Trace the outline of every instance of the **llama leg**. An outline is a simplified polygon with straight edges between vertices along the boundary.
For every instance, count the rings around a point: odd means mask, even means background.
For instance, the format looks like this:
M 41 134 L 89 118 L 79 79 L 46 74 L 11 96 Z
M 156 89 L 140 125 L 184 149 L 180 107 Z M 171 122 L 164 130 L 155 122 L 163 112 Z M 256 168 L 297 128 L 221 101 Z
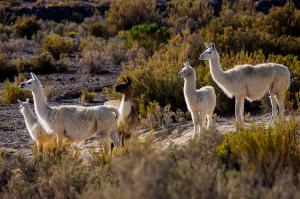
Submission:
M 206 118 L 204 117 L 206 116 L 200 113 L 198 113 L 198 120 L 199 124 L 198 122 L 199 130 L 199 135 L 204 131 L 205 127 L 205 120 Z
M 275 99 L 274 94 L 270 93 L 270 97 L 272 108 L 272 114 L 270 119 L 267 125 L 267 129 L 270 125 L 274 124 L 274 120 L 277 116 L 278 109 L 277 108 L 277 104 Z
M 113 146 L 119 147 L 121 145 L 119 137 L 115 130 L 113 130 L 110 134 L 110 139 L 111 139 L 113 144 L 115 145 Z
M 213 121 L 214 123 L 213 118 L 213 113 L 208 113 L 206 117 L 207 117 L 207 128 L 210 132 L 212 130 L 213 126 Z
M 40 154 L 40 144 L 38 140 L 36 140 L 36 143 L 38 155 Z
M 241 99 L 240 111 L 240 115 L 241 125 L 244 126 L 244 98 Z
M 243 127 L 241 116 L 241 107 L 243 102 L 243 98 L 241 97 L 236 97 L 235 104 L 235 109 L 236 125 L 236 130 L 238 130 L 242 128 Z
M 280 94 L 276 96 L 276 100 L 279 108 L 279 116 L 281 117 L 283 116 L 285 111 L 284 102 L 284 94 Z
M 199 121 L 198 117 L 198 113 L 195 111 L 193 112 L 191 112 L 193 122 L 194 128 L 194 136 L 193 137 L 195 138 L 197 134 L 198 122 L 199 124 L 198 120 Z
M 59 149 L 60 143 L 60 138 L 57 134 L 56 136 L 56 141 L 57 147 L 56 145 L 57 149 Z

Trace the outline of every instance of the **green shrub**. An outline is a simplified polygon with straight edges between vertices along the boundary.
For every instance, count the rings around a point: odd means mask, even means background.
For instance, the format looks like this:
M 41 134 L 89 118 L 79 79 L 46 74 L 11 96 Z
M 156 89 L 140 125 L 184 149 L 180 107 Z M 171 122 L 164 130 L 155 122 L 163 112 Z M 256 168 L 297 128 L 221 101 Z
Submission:
M 71 53 L 76 50 L 76 46 L 71 39 L 65 38 L 56 34 L 51 34 L 47 36 L 46 36 L 42 43 L 42 48 L 46 51 L 50 52 L 55 59 L 59 59 L 61 54 L 65 53 L 66 54 L 67 54 Z
M 156 5 L 155 1 L 151 0 L 129 0 L 125 1 L 121 0 L 116 0 L 118 1 L 113 1 L 107 13 L 106 22 L 112 33 L 116 33 L 120 31 L 121 30 L 127 30 L 131 29 L 134 25 L 141 24 L 147 22 L 153 22 L 158 20 L 158 15 L 156 9 Z
M 11 80 L 18 74 L 18 70 L 15 65 L 12 64 L 9 59 L 7 55 L 8 54 L 0 54 L 0 81 L 2 81 L 8 78 Z
M 14 64 L 17 66 L 20 72 L 32 72 L 40 74 L 47 74 L 57 72 L 61 72 L 66 70 L 67 68 L 67 66 L 65 64 L 61 63 L 56 63 L 53 58 L 51 54 L 49 52 L 45 52 L 38 55 L 33 56 L 29 58 L 26 60 L 15 60 Z
M 36 21 L 36 17 L 32 16 L 28 17 L 27 16 L 23 16 L 23 17 L 18 18 L 16 22 L 15 23 L 14 28 L 14 32 L 21 37 L 26 37 L 27 39 L 31 39 L 33 35 L 37 33 L 41 28 L 40 24 Z
M 89 103 L 93 102 L 97 95 L 95 92 L 91 92 L 85 91 L 84 92 L 83 91 L 81 95 L 80 99 L 81 97 L 81 102 L 83 103 L 87 102 Z
M 279 121 L 274 128 L 265 129 L 262 125 L 253 125 L 250 129 L 246 129 L 240 132 L 235 133 L 233 132 L 226 133 L 223 143 L 218 148 L 218 155 L 227 166 L 236 166 L 247 169 L 252 170 L 258 174 L 263 175 L 264 183 L 270 185 L 275 181 L 276 177 L 287 171 L 291 172 L 295 174 L 299 172 L 300 168 L 299 164 L 300 162 L 300 141 L 296 134 L 296 124 L 294 120 L 290 119 L 288 122 L 284 121 Z
M 162 43 L 166 43 L 167 41 L 170 37 L 171 33 L 168 28 L 164 27 L 160 27 L 157 23 L 147 23 L 143 24 L 134 26 L 127 32 L 126 37 L 126 41 L 127 45 L 131 46 L 135 43 L 136 43 L 141 47 L 143 47 L 147 49 L 156 50 L 159 46 Z
M 5 105 L 16 103 L 17 103 L 17 99 L 24 101 L 30 96 L 28 92 L 20 89 L 18 83 L 19 83 L 26 78 L 22 77 L 24 76 L 20 76 L 20 77 L 16 79 L 14 83 L 12 83 L 8 80 L 4 81 L 3 88 L 2 92 L 1 93 L 2 96 L 1 103 Z

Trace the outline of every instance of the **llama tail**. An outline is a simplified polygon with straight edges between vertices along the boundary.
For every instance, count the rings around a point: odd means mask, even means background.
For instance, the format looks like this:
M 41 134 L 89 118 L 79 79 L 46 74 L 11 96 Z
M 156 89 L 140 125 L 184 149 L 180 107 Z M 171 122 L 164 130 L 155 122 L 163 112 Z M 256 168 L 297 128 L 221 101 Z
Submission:
M 115 113 L 116 120 L 118 120 L 118 119 L 120 115 L 118 109 L 117 109 L 113 107 L 107 107 L 109 110 Z

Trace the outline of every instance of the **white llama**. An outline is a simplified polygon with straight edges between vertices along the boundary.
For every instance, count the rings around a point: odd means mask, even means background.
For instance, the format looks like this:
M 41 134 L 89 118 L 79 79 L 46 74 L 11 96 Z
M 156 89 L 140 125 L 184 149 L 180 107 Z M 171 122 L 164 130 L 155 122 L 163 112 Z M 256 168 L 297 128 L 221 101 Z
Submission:
M 36 141 L 37 149 L 38 149 L 38 153 L 40 153 L 40 148 L 42 143 L 40 143 L 42 139 L 42 137 L 47 137 L 48 134 L 44 131 L 42 127 L 39 123 L 32 110 L 29 103 L 29 99 L 27 98 L 25 102 L 23 102 L 19 100 L 17 100 L 19 104 L 20 112 L 21 112 L 23 116 L 25 121 L 26 127 L 29 133 L 31 138 L 35 141 Z
M 58 140 L 66 138 L 71 142 L 76 144 L 96 134 L 99 135 L 103 135 L 108 138 L 110 138 L 115 146 L 120 146 L 120 141 L 118 136 L 115 131 L 117 120 L 119 116 L 118 110 L 112 107 L 97 106 L 89 107 L 80 106 L 72 105 L 64 105 L 55 107 L 47 105 L 44 95 L 43 89 L 41 84 L 35 74 L 31 73 L 32 79 L 31 79 L 20 84 L 20 88 L 25 90 L 29 90 L 33 93 L 34 105 L 35 111 L 39 122 L 43 128 L 48 133 L 55 133 Z
M 273 124 L 278 112 L 277 106 L 278 104 L 280 116 L 284 114 L 284 102 L 285 94 L 290 84 L 290 73 L 287 67 L 283 65 L 274 63 L 266 63 L 255 65 L 248 64 L 235 66 L 234 68 L 226 71 L 222 71 L 220 64 L 220 58 L 215 46 L 213 43 L 209 44 L 205 44 L 207 48 L 199 57 L 200 60 L 209 60 L 210 70 L 213 79 L 229 98 L 235 97 L 235 107 L 236 129 L 242 128 L 244 124 L 244 99 L 247 98 L 250 102 L 252 101 L 261 99 L 269 91 L 272 108 L 272 115 L 267 126 Z
M 128 77 L 125 79 L 123 78 L 124 82 L 116 86 L 115 91 L 121 93 L 122 93 L 122 100 L 111 100 L 104 103 L 104 106 L 113 107 L 118 108 L 120 116 L 118 120 L 118 124 L 117 131 L 121 138 L 122 145 L 124 146 L 125 138 L 130 138 L 132 132 L 136 127 L 138 123 L 138 115 L 135 108 L 134 109 L 133 96 L 133 90 L 130 77 Z
M 181 71 L 177 74 L 184 78 L 184 88 L 183 88 L 185 100 L 189 111 L 191 113 L 194 126 L 194 138 L 197 134 L 198 126 L 200 129 L 200 134 L 203 130 L 205 125 L 205 121 L 207 118 L 207 128 L 210 129 L 213 123 L 213 118 L 212 120 L 214 110 L 216 105 L 216 96 L 214 88 L 210 86 L 205 86 L 196 91 L 196 73 L 194 69 L 190 65 L 187 61 Z

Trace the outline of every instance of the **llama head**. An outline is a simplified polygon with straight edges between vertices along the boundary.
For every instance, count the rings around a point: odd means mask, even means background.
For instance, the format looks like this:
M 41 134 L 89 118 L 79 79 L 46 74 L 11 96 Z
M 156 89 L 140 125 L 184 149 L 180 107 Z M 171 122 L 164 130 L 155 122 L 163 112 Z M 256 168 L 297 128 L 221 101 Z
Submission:
M 25 102 L 20 101 L 22 100 L 17 99 L 17 100 L 19 104 L 19 108 L 21 113 L 24 115 L 26 111 L 27 112 L 29 109 L 30 111 L 29 99 L 27 98 Z
M 123 94 L 127 94 L 131 93 L 132 90 L 131 79 L 132 78 L 128 77 L 125 79 L 123 76 L 123 80 L 124 82 L 122 83 L 117 85 L 115 89 L 115 91 Z
M 195 75 L 195 71 L 192 66 L 191 66 L 189 62 L 185 62 L 184 64 L 183 62 L 184 67 L 182 69 L 178 74 L 179 77 L 187 78 L 194 77 Z
M 37 89 L 40 85 L 40 83 L 38 79 L 34 73 L 31 73 L 31 76 L 32 78 L 26 81 L 19 84 L 20 89 L 25 90 L 33 91 Z
M 218 55 L 216 48 L 214 43 L 209 43 L 211 44 L 205 43 L 204 43 L 207 48 L 199 57 L 200 60 L 207 60 L 216 58 Z

